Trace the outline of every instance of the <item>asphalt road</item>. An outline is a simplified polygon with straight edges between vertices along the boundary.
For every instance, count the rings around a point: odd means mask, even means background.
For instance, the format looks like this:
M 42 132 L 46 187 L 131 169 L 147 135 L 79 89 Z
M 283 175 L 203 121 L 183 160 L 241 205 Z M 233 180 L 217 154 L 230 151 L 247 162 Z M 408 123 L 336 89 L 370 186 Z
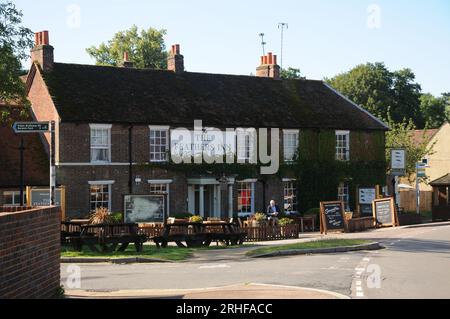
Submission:
M 217 287 L 250 283 L 266 284 L 313 288 L 331 291 L 355 298 L 450 298 L 450 226 L 432 226 L 428 227 L 393 229 L 387 229 L 368 233 L 341 235 L 352 238 L 369 238 L 381 242 L 387 248 L 379 251 L 302 256 L 264 259 L 246 259 L 240 255 L 228 260 L 207 261 L 201 258 L 188 262 L 168 264 L 129 264 L 125 265 L 103 264 L 81 264 L 81 290 L 108 291 L 146 289 L 183 289 Z M 68 264 L 62 264 L 61 270 L 62 284 L 66 286 Z

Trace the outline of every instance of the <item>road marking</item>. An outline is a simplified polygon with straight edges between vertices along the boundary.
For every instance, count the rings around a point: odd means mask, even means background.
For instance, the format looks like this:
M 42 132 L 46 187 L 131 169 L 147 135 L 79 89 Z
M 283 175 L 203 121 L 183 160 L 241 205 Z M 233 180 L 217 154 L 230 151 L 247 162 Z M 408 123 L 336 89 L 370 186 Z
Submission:
M 370 258 L 366 257 L 362 259 L 364 260 L 362 261 L 369 262 L 370 260 Z
M 359 286 L 363 285 L 362 284 L 362 281 L 356 281 L 356 285 Z
M 364 293 L 360 292 L 357 292 L 356 295 L 358 297 L 364 297 Z
M 224 264 L 218 264 L 216 265 L 210 265 L 200 266 L 199 269 L 209 269 L 226 268 L 232 268 L 228 265 Z
M 357 292 L 363 292 L 362 287 L 361 286 L 357 286 L 356 288 Z

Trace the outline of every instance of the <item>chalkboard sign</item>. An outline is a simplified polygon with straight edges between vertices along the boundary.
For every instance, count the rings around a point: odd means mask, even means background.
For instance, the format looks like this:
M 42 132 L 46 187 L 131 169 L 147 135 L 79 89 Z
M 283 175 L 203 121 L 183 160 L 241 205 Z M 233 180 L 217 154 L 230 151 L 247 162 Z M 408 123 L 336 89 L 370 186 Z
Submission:
M 334 202 L 320 202 L 320 212 L 321 216 L 320 220 L 321 224 L 321 233 L 327 234 L 328 231 L 345 231 L 344 207 L 344 203 L 341 201 Z
M 372 204 L 361 204 L 360 207 L 360 213 L 361 217 L 372 217 L 373 215 L 373 208 Z
M 164 196 L 148 195 L 127 195 L 124 199 L 125 206 L 124 215 L 126 223 L 139 223 L 158 222 L 162 223 L 164 220 L 165 205 Z
M 377 225 L 382 227 L 395 226 L 396 224 L 396 218 L 394 206 L 394 202 L 393 198 L 384 198 L 386 199 L 373 200 L 373 216 L 377 223 Z

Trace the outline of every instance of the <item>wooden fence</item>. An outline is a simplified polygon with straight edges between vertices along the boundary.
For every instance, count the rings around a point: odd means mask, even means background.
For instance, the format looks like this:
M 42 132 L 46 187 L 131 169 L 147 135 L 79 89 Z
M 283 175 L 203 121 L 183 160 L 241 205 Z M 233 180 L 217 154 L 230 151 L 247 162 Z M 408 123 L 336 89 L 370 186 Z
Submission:
M 246 241 L 249 242 L 270 241 L 274 240 L 293 239 L 299 238 L 299 224 L 290 224 L 292 225 L 280 226 L 275 226 L 263 225 L 259 227 L 246 227 L 242 229 L 247 232 L 247 236 Z
M 409 190 L 405 191 L 401 190 L 400 193 L 400 205 L 404 210 L 406 212 L 416 212 L 416 194 L 415 190 Z M 432 211 L 432 191 L 420 191 L 420 210 L 428 212 Z

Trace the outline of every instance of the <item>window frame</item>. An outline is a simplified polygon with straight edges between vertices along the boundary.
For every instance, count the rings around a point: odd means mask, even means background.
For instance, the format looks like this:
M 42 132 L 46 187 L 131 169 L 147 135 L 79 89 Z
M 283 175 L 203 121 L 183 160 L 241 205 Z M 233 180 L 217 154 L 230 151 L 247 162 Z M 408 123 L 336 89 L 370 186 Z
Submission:
M 89 210 L 91 213 L 95 211 L 96 210 L 92 210 L 92 202 L 93 204 L 92 197 L 92 193 L 93 195 L 91 188 L 94 186 L 99 186 L 103 188 L 103 187 L 107 186 L 108 188 L 108 207 L 103 207 L 102 205 L 103 208 L 107 208 L 110 213 L 111 213 L 112 207 L 112 186 L 114 183 L 114 181 L 90 181 L 88 182 L 89 188 Z M 95 203 L 103 202 L 103 203 L 107 201 L 101 200 L 103 201 L 95 201 Z M 105 194 L 105 191 L 100 193 Z M 97 209 L 97 204 L 96 207 Z
M 285 163 L 290 163 L 294 162 L 295 157 L 299 147 L 300 130 L 294 129 L 285 129 L 287 130 L 283 130 L 283 158 Z M 285 137 L 290 136 L 292 136 L 295 135 L 294 149 L 292 153 L 292 158 L 288 158 L 287 155 L 287 145 L 286 141 L 289 140 Z
M 298 204 L 297 185 L 296 180 L 284 180 L 283 183 L 283 208 L 285 212 L 296 213 L 298 213 Z M 292 192 L 292 203 L 286 202 L 287 194 L 290 189 Z M 286 204 L 292 205 L 293 209 L 291 210 L 287 210 L 286 208 Z M 292 186 L 293 187 L 288 187 L 288 186 Z
M 342 182 L 338 184 L 337 197 L 338 201 L 343 201 L 344 203 L 344 207 L 346 211 L 350 211 L 350 186 L 348 182 Z
M 255 213 L 255 182 L 252 180 L 246 180 L 242 181 L 238 181 L 237 184 L 236 188 L 237 192 L 237 209 L 238 213 L 242 213 L 253 214 Z M 248 211 L 249 210 L 244 211 L 239 208 L 241 200 L 243 199 L 250 200 L 250 210 Z M 250 196 L 241 196 L 242 191 L 250 192 Z
M 89 124 L 90 128 L 90 163 L 99 164 L 97 163 L 102 163 L 107 164 L 112 162 L 111 153 L 112 143 L 111 136 L 112 124 Z M 107 133 L 107 140 L 108 138 L 107 144 L 97 145 L 93 145 L 93 131 L 96 130 L 105 130 Z M 106 150 L 104 149 L 108 150 L 106 152 L 108 159 L 106 160 L 94 160 L 93 155 L 93 150 Z
M 149 128 L 149 161 L 152 163 L 165 163 L 169 162 L 170 152 L 170 142 L 169 144 L 170 136 L 170 126 L 166 126 L 150 125 Z M 163 137 L 162 136 L 156 137 L 157 136 L 152 137 L 152 132 L 164 132 L 166 136 L 165 137 L 166 141 L 165 145 L 161 144 L 163 143 L 157 144 L 152 144 L 152 138 L 156 139 L 157 138 L 162 139 Z M 156 148 L 158 146 L 161 150 L 164 146 L 165 151 L 163 152 L 162 151 L 156 152 L 152 152 L 152 146 Z M 164 154 L 164 159 L 156 159 L 152 159 L 152 154 L 153 154 L 155 158 L 157 154 L 161 156 L 163 154 Z
M 338 161 L 344 161 L 342 162 L 350 161 L 350 131 L 337 130 L 336 132 L 335 130 L 335 146 L 336 144 L 335 153 L 335 159 Z M 346 146 L 343 146 L 339 145 L 340 141 L 339 140 L 340 137 L 345 137 L 345 140 Z
M 20 206 L 20 191 L 4 191 L 3 193 L 3 197 L 5 202 L 3 205 L 3 206 L 8 207 L 16 207 Z M 6 203 L 5 198 L 7 196 L 12 196 L 12 204 L 10 204 Z M 27 202 L 26 193 L 24 190 L 23 195 L 24 204 L 25 206 Z M 17 204 L 15 200 L 17 195 L 19 202 L 18 200 Z
M 255 156 L 255 147 L 257 143 L 257 133 L 256 129 L 252 128 L 238 128 L 236 131 L 236 153 L 238 162 L 251 163 L 255 162 L 254 154 Z M 243 143 L 241 142 L 243 138 Z

